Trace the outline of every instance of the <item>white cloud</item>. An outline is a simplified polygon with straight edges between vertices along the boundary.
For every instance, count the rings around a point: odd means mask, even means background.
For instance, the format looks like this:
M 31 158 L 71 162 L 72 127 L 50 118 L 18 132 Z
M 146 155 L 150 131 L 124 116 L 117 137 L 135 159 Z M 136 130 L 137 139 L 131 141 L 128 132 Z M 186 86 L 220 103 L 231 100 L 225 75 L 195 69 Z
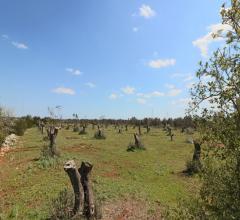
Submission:
M 118 96 L 116 93 L 112 93 L 109 97 L 109 99 L 114 100 L 115 100 L 119 97 Z
M 127 86 L 121 89 L 125 94 L 131 95 L 129 94 L 134 94 L 135 92 L 135 88 L 133 87 Z
M 28 46 L 27 45 L 23 43 L 15 42 L 13 40 L 12 45 L 19 49 L 28 49 Z
M 83 73 L 79 71 L 81 70 L 76 70 L 72 73 L 75 75 L 81 75 Z
M 153 68 L 157 68 L 157 69 L 169 66 L 171 66 L 175 65 L 176 61 L 175 59 L 159 59 L 155 60 L 152 60 L 148 63 L 149 67 Z
M 60 94 L 75 95 L 75 91 L 73 89 L 69 88 L 61 87 L 59 87 L 52 90 L 52 92 L 59 94 Z
M 179 95 L 182 91 L 181 89 L 176 88 L 176 86 L 172 84 L 165 84 L 165 88 L 166 86 L 169 90 L 166 95 L 169 96 L 175 96 Z
M 173 101 L 172 102 L 173 105 L 188 105 L 191 101 L 191 99 L 189 98 L 180 98 L 180 99 Z
M 75 70 L 71 68 L 66 68 L 67 73 L 68 72 L 72 72 L 71 73 Z
M 175 87 L 175 85 L 171 84 L 165 84 L 165 88 L 166 87 L 170 89 L 174 89 Z
M 133 29 L 133 32 L 138 32 L 139 30 L 139 28 L 137 27 L 133 27 L 132 31 Z
M 94 83 L 88 82 L 84 84 L 90 88 L 95 88 L 96 86 Z
M 148 5 L 143 4 L 139 9 L 139 15 L 143 17 L 148 19 L 149 18 L 154 17 L 156 14 L 156 12 Z
M 161 97 L 165 95 L 164 93 L 157 91 L 155 91 L 151 93 L 151 97 Z
M 215 24 L 211 25 L 208 27 L 206 28 L 210 31 L 207 34 L 192 42 L 194 46 L 198 47 L 199 48 L 201 52 L 201 56 L 206 57 L 208 56 L 209 45 L 214 42 L 216 42 L 220 41 L 224 39 L 221 35 L 223 32 L 223 34 L 232 29 L 230 25 L 218 23 L 219 24 Z
M 66 71 L 72 74 L 73 75 L 82 75 L 82 73 L 79 69 L 67 68 L 66 67 Z
M 146 100 L 142 98 L 138 98 L 137 101 L 139 104 L 144 104 L 142 105 L 146 104 Z
M 4 35 L 3 33 L 2 38 L 7 39 L 9 39 L 9 36 L 5 34 Z
M 175 96 L 179 95 L 182 91 L 181 89 L 173 88 L 175 89 L 171 89 L 167 94 L 169 96 Z
M 172 78 L 179 78 L 187 76 L 185 75 L 187 74 L 178 73 L 174 73 L 176 74 L 172 74 L 171 77 Z
M 185 77 L 183 81 L 185 82 L 193 80 L 194 77 L 191 75 L 189 75 Z
M 155 97 L 161 97 L 165 96 L 165 94 L 161 92 L 157 91 L 153 91 L 155 92 L 147 93 L 137 93 L 137 96 L 141 97 L 145 99 L 147 99 Z

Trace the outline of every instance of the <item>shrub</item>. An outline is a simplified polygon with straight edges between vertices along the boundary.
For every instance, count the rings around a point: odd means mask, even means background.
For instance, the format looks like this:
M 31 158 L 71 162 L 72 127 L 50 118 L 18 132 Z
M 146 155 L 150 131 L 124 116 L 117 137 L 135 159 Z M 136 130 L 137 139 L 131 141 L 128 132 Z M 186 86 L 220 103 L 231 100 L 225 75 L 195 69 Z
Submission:
M 72 215 L 72 209 L 74 206 L 74 193 L 66 189 L 64 189 L 59 193 L 58 197 L 53 200 L 50 206 L 49 216 L 50 216 L 49 220 L 59 220 L 59 219 L 63 220 L 67 220 L 72 218 L 71 213 Z M 102 207 L 101 203 L 97 200 L 95 203 L 95 215 L 93 219 L 101 219 L 102 217 Z M 74 219 L 77 220 L 86 220 L 87 218 L 83 216 L 74 216 Z
M 26 125 L 26 128 L 30 128 L 34 126 L 35 124 L 36 126 L 36 121 L 29 115 L 26 116 L 21 118 L 21 119 L 25 121 Z
M 200 198 L 191 198 L 188 200 L 182 200 L 178 203 L 177 207 L 171 208 L 169 208 L 165 214 L 167 220 L 168 219 L 181 220 L 185 219 L 190 220 L 205 220 L 209 219 L 205 212 L 203 208 L 202 203 L 199 199 Z
M 18 119 L 15 123 L 14 130 L 16 135 L 21 136 L 23 136 L 25 131 L 27 128 L 27 124 L 25 120 L 23 119 Z
M 65 189 L 59 193 L 58 197 L 53 200 L 50 206 L 50 214 L 49 212 L 50 218 L 48 219 L 52 220 L 56 220 L 60 219 L 64 220 L 71 219 L 71 212 L 74 205 L 74 200 L 73 202 L 74 194 L 66 189 Z
M 5 138 L 7 135 L 4 131 L 0 131 L 0 148 L 3 143 L 5 139 Z
M 43 168 L 44 169 L 50 167 L 57 167 L 55 166 L 59 165 L 60 161 L 58 158 L 59 157 L 53 157 L 52 154 L 51 149 L 48 147 L 50 146 L 44 145 L 42 149 L 41 150 L 41 154 L 39 159 L 37 163 L 39 168 Z M 60 154 L 61 153 L 57 152 L 58 155 L 56 156 L 60 156 Z

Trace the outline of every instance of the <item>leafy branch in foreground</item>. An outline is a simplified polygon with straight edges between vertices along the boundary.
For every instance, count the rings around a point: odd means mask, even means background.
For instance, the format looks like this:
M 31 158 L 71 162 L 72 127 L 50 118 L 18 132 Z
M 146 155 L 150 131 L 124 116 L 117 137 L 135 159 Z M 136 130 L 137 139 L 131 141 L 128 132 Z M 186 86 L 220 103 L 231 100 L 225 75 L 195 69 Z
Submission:
M 213 56 L 205 63 L 200 62 L 200 67 L 196 74 L 199 81 L 191 91 L 192 103 L 190 110 L 194 117 L 201 137 L 204 142 L 204 146 L 201 177 L 202 181 L 199 198 L 197 200 L 195 208 L 182 207 L 186 217 L 190 216 L 194 219 L 240 219 L 240 125 L 240 56 L 239 52 L 240 38 L 240 0 L 232 0 L 229 8 L 224 4 L 221 10 L 223 24 L 230 27 L 226 33 L 220 31 L 213 37 L 225 37 L 227 46 L 214 52 Z M 180 216 L 183 217 L 183 211 Z

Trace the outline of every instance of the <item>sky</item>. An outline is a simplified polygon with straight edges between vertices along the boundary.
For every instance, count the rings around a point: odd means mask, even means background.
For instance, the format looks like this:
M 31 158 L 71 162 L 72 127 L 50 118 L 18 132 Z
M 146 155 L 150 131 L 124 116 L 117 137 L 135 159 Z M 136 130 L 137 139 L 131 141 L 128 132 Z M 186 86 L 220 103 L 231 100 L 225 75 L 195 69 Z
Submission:
M 71 117 L 73 113 L 77 113 L 80 118 L 128 118 L 134 116 L 138 118 L 151 117 L 177 117 L 184 116 L 190 96 L 188 91 L 196 81 L 195 74 L 200 60 L 207 60 L 215 48 L 222 42 L 221 38 L 213 39 L 211 34 L 220 29 L 227 29 L 221 23 L 219 11 L 223 2 L 211 0 L 174 0 L 170 1 L 165 0 L 53 0 L 0 0 L 0 105 L 10 109 L 18 116 L 27 115 L 49 116 L 48 107 L 64 118 Z M 54 108 L 61 105 L 61 109 Z

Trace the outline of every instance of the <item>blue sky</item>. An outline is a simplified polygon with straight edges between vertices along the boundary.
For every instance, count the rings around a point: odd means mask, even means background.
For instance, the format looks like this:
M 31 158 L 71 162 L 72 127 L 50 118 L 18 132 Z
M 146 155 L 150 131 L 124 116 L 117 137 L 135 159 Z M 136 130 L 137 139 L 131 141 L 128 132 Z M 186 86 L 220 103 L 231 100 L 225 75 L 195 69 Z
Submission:
M 44 116 L 48 115 L 48 107 L 63 106 L 60 114 L 64 117 L 71 117 L 73 113 L 78 113 L 79 117 L 96 118 L 102 116 L 116 118 L 127 118 L 133 116 L 140 118 L 147 117 L 174 117 L 183 116 L 189 99 L 189 89 L 195 81 L 194 74 L 197 69 L 199 60 L 206 60 L 221 39 L 213 39 L 210 34 L 222 28 L 219 12 L 222 1 L 202 0 L 186 0 L 182 1 L 152 0 L 141 1 L 117 0 L 23 0 L 0 0 L 0 105 L 5 106 L 13 110 L 16 115 L 24 115 L 28 114 Z

